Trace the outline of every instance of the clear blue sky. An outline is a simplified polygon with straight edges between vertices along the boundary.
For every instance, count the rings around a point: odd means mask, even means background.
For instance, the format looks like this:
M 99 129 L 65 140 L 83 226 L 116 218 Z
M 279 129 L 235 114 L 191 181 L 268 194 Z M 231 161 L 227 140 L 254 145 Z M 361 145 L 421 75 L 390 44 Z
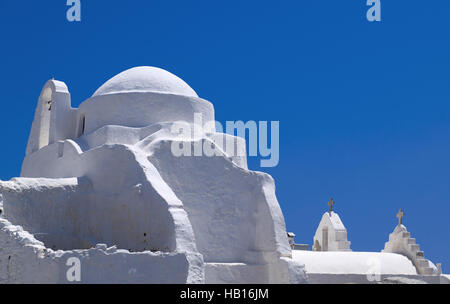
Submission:
M 280 165 L 266 170 L 276 179 L 278 199 L 284 212 L 288 230 L 296 233 L 298 242 L 311 244 L 313 235 L 330 195 L 337 201 L 335 207 L 346 225 L 353 250 L 380 251 L 397 222 L 395 215 L 400 207 L 406 212 L 404 223 L 432 261 L 443 263 L 444 270 L 450 270 L 450 159 L 450 2 L 446 0 L 422 1 L 382 0 L 382 23 L 369 23 L 365 18 L 365 0 L 339 1 L 294 0 L 288 1 L 135 0 L 124 1 L 82 0 L 82 23 L 69 23 L 66 19 L 66 1 L 0 1 L 1 119 L 0 179 L 6 180 L 19 174 L 38 96 L 45 81 L 53 77 L 68 84 L 74 107 L 86 99 L 107 79 L 130 67 L 144 65 L 163 67 L 181 77 L 193 87 L 199 95 L 214 104 L 218 120 L 280 120 Z M 259 170 L 256 159 L 250 159 L 250 167 Z

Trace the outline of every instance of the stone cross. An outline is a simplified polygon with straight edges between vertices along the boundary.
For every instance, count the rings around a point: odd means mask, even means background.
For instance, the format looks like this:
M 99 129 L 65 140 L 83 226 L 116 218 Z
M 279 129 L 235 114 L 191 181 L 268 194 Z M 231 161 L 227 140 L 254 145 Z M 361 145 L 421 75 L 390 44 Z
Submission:
M 329 203 L 328 201 L 329 209 L 330 214 L 333 210 L 333 206 L 335 203 L 333 199 L 334 198 L 330 198 L 330 199 Z
M 404 216 L 404 212 L 400 209 L 397 215 L 396 216 L 399 220 L 399 225 L 402 225 L 402 219 Z

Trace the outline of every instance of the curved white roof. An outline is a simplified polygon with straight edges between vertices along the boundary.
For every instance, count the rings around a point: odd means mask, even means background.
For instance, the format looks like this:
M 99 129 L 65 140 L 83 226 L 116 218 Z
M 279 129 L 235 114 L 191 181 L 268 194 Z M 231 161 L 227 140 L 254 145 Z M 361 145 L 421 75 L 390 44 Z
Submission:
M 156 67 L 143 66 L 129 69 L 115 76 L 102 85 L 92 96 L 96 96 L 120 93 L 143 92 L 148 92 L 163 93 L 187 96 L 192 97 L 198 97 L 195 91 L 185 82 L 182 79 L 167 71 Z
M 375 252 L 331 252 L 333 251 L 324 252 L 293 250 L 292 252 L 293 258 L 300 263 L 305 264 L 305 269 L 307 273 L 342 274 L 365 274 L 370 273 L 376 269 L 380 271 L 379 274 L 413 275 L 417 275 L 416 269 L 412 262 L 406 257 L 399 254 Z

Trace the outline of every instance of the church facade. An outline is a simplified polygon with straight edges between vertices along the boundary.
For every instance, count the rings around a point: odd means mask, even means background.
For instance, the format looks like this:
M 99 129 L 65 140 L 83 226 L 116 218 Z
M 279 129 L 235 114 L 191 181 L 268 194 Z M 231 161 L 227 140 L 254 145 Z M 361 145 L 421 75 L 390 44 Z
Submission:
M 450 282 L 437 266 L 427 260 L 401 223 L 392 234 L 383 252 L 373 253 L 352 252 L 347 238 L 347 231 L 338 215 L 332 209 L 324 215 L 314 238 L 313 251 L 295 245 L 287 232 L 283 214 L 275 194 L 275 183 L 270 175 L 248 170 L 245 153 L 228 154 L 220 148 L 224 142 L 234 142 L 238 150 L 246 146 L 242 138 L 216 132 L 214 125 L 214 107 L 210 102 L 199 97 L 193 89 L 178 77 L 162 69 L 151 67 L 138 67 L 123 72 L 109 80 L 77 108 L 72 108 L 69 90 L 63 82 L 50 79 L 45 85 L 38 100 L 20 177 L 0 183 L 0 283 L 73 283 L 66 274 L 74 258 L 81 265 L 78 283 L 294 283 L 370 283 L 397 278 L 431 283 Z M 215 156 L 178 157 L 171 152 L 174 145 L 194 149 L 197 144 L 215 147 Z M 179 126 L 199 124 L 193 117 L 200 112 L 202 119 L 199 133 L 179 135 Z

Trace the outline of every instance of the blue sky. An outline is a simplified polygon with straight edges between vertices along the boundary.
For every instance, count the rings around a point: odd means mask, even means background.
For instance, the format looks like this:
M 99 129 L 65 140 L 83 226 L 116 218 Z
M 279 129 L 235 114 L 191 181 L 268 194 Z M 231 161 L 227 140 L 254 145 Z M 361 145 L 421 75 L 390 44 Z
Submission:
M 442 261 L 444 270 L 450 270 L 450 239 L 449 235 L 450 201 L 450 34 L 450 2 L 446 0 L 424 1 L 382 0 L 382 23 L 369 23 L 365 17 L 367 7 L 364 0 L 340 1 L 219 1 L 203 0 L 181 1 L 160 0 L 137 1 L 82 0 L 82 23 L 69 23 L 66 19 L 66 1 L 0 1 L 1 121 L 0 179 L 6 180 L 19 174 L 38 96 L 45 81 L 53 77 L 68 84 L 74 107 L 85 100 L 105 81 L 119 72 L 134 66 L 148 65 L 162 67 L 183 78 L 200 96 L 214 103 L 217 121 L 235 120 L 280 121 L 280 163 L 276 168 L 262 169 L 274 176 L 277 187 L 277 196 L 284 213 L 288 230 L 297 233 L 296 242 L 311 244 L 315 229 L 331 195 L 336 201 L 335 208 L 346 226 L 353 250 L 380 251 L 397 222 L 395 215 L 400 207 L 406 212 L 404 223 L 425 252 L 426 257 L 437 263 Z M 250 167 L 259 170 L 258 159 L 250 159 Z

